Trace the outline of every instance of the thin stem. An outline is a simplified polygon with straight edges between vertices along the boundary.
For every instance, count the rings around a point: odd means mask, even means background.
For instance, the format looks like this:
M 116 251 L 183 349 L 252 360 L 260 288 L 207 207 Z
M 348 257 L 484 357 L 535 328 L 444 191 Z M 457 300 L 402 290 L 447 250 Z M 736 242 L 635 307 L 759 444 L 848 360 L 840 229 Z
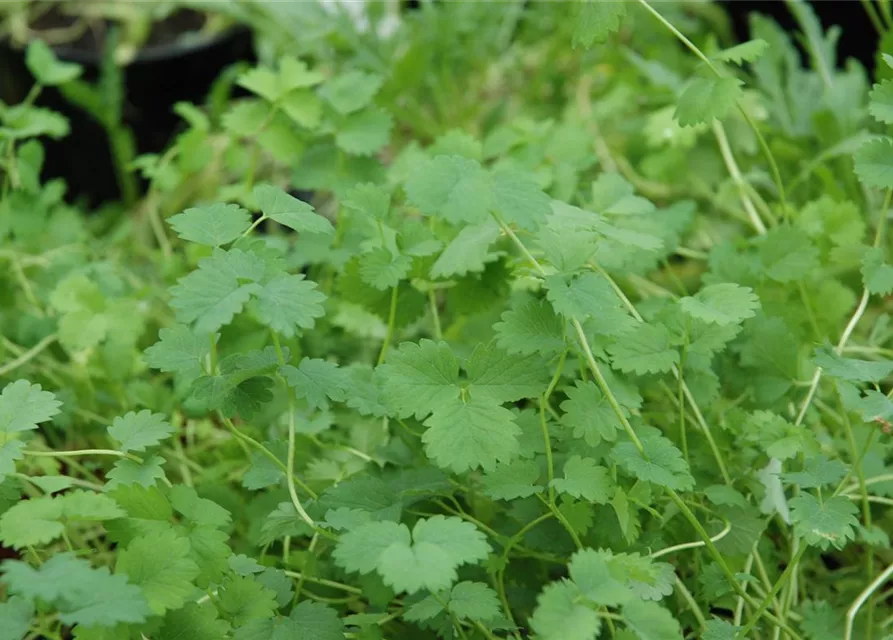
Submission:
M 757 623 L 761 615 L 765 614 L 767 609 L 772 602 L 774 598 L 788 582 L 796 570 L 800 560 L 808 547 L 804 543 L 798 550 L 773 587 L 760 604 L 753 617 L 750 622 L 735 636 L 746 639 Z
M 644 446 L 632 427 L 625 413 L 613 393 L 610 389 L 593 355 L 582 327 L 578 320 L 573 319 L 572 324 L 577 334 L 581 346 L 583 350 L 586 362 L 598 385 L 602 392 L 608 400 L 609 404 L 620 420 L 622 425 L 628 436 L 640 454 L 644 455 Z
M 442 330 L 436 296 L 436 292 L 432 289 L 428 291 L 429 306 L 431 313 L 434 330 L 434 338 L 439 341 L 443 339 Z
M 296 492 L 294 474 L 294 462 L 296 431 L 295 409 L 293 400 L 289 401 L 288 448 L 286 466 L 287 464 L 286 476 L 288 491 L 293 504 L 301 518 L 312 528 L 316 528 L 316 523 L 305 510 Z
M 291 578 L 340 590 L 357 595 L 363 595 L 362 589 L 343 583 L 321 578 L 310 576 L 305 573 L 301 573 L 285 570 L 282 572 L 287 576 Z
M 60 458 L 95 455 L 102 455 L 126 458 L 139 463 L 144 462 L 141 458 L 133 454 L 110 449 L 81 449 L 83 450 L 61 451 L 45 451 L 23 450 L 22 453 L 26 455 L 41 457 L 51 457 Z
M 734 613 L 733 623 L 735 626 L 739 626 L 742 618 L 745 601 L 743 596 L 739 596 L 736 605 Z M 755 557 L 759 557 L 755 548 L 754 551 L 748 558 L 744 567 L 744 573 L 749 575 Z M 749 582 L 745 582 L 741 589 L 746 592 Z
M 706 626 L 707 622 L 705 615 L 695 600 L 690 592 L 679 577 L 676 574 L 675 578 L 676 586 L 678 592 L 686 602 L 694 615 L 698 623 L 702 629 Z
M 860 0 L 874 28 L 879 36 L 883 36 L 885 30 L 880 17 L 876 9 L 870 0 Z
M 258 226 L 268 219 L 267 215 L 262 215 L 254 221 L 251 226 L 242 233 L 241 237 L 245 237 L 252 233 Z
M 392 339 L 395 328 L 398 297 L 398 288 L 396 285 L 392 290 L 389 313 L 388 323 L 386 333 L 377 361 L 377 366 L 383 363 Z
M 220 417 L 229 431 L 238 439 L 244 443 L 256 448 L 275 464 L 284 473 L 288 474 L 288 466 L 284 463 L 269 449 L 257 440 L 238 430 L 229 418 L 227 418 L 221 413 Z M 308 486 L 302 482 L 296 477 L 292 476 L 294 482 L 306 493 L 313 499 L 317 499 L 317 494 Z
M 787 217 L 787 209 L 785 193 L 779 170 L 773 154 L 756 124 L 744 108 L 738 103 L 738 110 L 754 133 L 761 149 L 768 162 L 779 193 L 779 198 L 783 212 Z M 723 77 L 722 73 L 702 51 L 645 0 L 638 0 L 641 5 L 650 13 L 718 77 Z
M 701 540 L 675 545 L 650 554 L 650 558 L 654 559 L 680 551 L 690 549 L 698 548 L 706 546 L 706 542 Z M 725 527 L 721 532 L 710 538 L 710 541 L 714 543 L 725 537 L 731 530 L 731 524 L 728 520 Z
M 565 529 L 568 533 L 578 550 L 585 548 L 581 540 L 571 524 L 566 517 L 554 503 L 549 501 L 541 496 L 537 495 L 541 502 L 543 502 Z
M 43 339 L 34 346 L 13 360 L 9 362 L 0 368 L 0 378 L 17 368 L 26 364 L 35 358 L 58 339 L 58 334 L 51 334 Z
M 554 513 L 550 511 L 538 517 L 527 524 L 508 540 L 503 549 L 499 570 L 496 577 L 497 590 L 507 618 L 514 625 L 514 618 L 505 593 L 504 575 L 508 564 L 508 556 L 512 548 L 520 542 L 526 534 L 541 523 L 553 517 Z
M 870 291 L 865 287 L 859 303 L 844 330 L 834 351 L 839 355 L 843 350 L 866 310 L 870 296 Z M 806 412 L 814 397 L 822 376 L 823 371 L 820 366 L 814 373 L 807 395 L 802 404 L 794 425 L 801 424 Z M 875 235 L 873 246 L 876 248 L 881 246 L 887 219 L 887 212 L 891 202 L 891 197 L 893 190 L 888 189 L 886 192 L 877 229 Z
M 749 195 L 742 175 L 730 147 L 724 128 L 718 120 L 714 120 L 713 129 L 723 159 L 729 172 L 739 191 L 739 197 L 751 223 L 758 234 L 764 235 L 767 231 Z
M 543 399 L 548 402 L 562 375 L 568 352 L 566 348 L 561 355 L 552 379 L 543 396 Z
M 691 408 L 696 420 L 706 439 L 725 483 L 731 485 L 732 483 L 731 477 L 726 467 L 724 459 L 713 437 L 712 432 L 687 384 L 683 381 L 682 385 L 685 398 Z M 609 274 L 597 264 L 592 264 L 593 268 L 605 278 L 625 307 L 637 321 L 644 322 L 643 318 L 632 303 L 619 286 Z M 671 371 L 678 379 L 682 375 L 682 371 L 674 364 Z M 673 398 L 672 390 L 667 389 L 668 394 Z
M 541 397 L 539 405 L 539 413 L 541 429 L 544 443 L 547 465 L 548 489 L 548 501 L 553 507 L 555 503 L 555 490 L 553 485 L 554 477 L 554 471 L 552 449 L 550 435 L 544 409 L 546 402 L 545 397 Z
M 862 591 L 847 611 L 844 640 L 852 640 L 854 621 L 860 609 L 868 598 L 872 596 L 893 574 L 893 564 L 891 564 L 870 584 Z

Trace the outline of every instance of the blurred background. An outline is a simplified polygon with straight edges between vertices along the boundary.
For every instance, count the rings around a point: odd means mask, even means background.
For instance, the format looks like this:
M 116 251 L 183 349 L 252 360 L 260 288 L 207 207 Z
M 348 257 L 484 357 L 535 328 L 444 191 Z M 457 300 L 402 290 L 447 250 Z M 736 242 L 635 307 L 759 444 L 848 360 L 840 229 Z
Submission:
M 286 53 L 331 69 L 346 61 L 387 78 L 383 93 L 409 120 L 416 120 L 415 136 L 424 142 L 426 132 L 446 130 L 442 125 L 468 127 L 462 116 L 475 96 L 461 87 L 490 60 L 502 60 L 496 71 L 519 71 L 535 53 L 514 45 L 542 41 L 555 30 L 572 29 L 574 2 L 520 0 L 495 3 L 420 1 L 407 2 L 232 0 L 135 1 L 131 0 L 16 0 L 0 3 L 0 100 L 10 105 L 26 100 L 34 82 L 25 64 L 24 46 L 36 38 L 49 44 L 61 59 L 84 65 L 83 79 L 41 92 L 38 103 L 61 113 L 70 120 L 70 134 L 58 140 L 47 139 L 43 178 L 64 177 L 69 184 L 68 197 L 93 206 L 121 198 L 132 203 L 146 188 L 146 175 L 126 170 L 165 150 L 175 135 L 186 128 L 181 103 L 208 104 L 212 124 L 218 122 L 229 99 L 246 95 L 235 79 L 255 62 L 270 63 Z M 748 39 L 754 13 L 773 17 L 803 49 L 795 10 L 799 2 L 735 0 L 714 3 L 701 0 L 660 3 L 691 19 L 692 27 L 707 25 L 708 35 L 722 43 Z M 871 22 L 882 18 L 873 4 L 854 0 L 809 2 L 822 28 L 842 27 L 827 34 L 838 39 L 837 66 L 843 68 L 853 58 L 872 77 L 880 30 Z M 474 48 L 473 54 L 450 52 L 456 46 Z M 478 30 L 490 30 L 492 38 L 479 37 Z M 469 67 L 476 58 L 483 61 L 479 69 Z

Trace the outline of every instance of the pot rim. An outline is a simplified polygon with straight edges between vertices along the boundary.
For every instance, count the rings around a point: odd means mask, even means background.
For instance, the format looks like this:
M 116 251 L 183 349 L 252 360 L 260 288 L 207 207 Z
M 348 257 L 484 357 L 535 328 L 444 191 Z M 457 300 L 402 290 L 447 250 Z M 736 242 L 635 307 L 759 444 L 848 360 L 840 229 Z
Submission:
M 174 42 L 143 47 L 125 67 L 169 60 L 210 49 L 229 39 L 251 31 L 247 25 L 241 24 L 233 24 L 214 34 L 184 41 L 180 40 Z M 101 63 L 102 57 L 98 52 L 90 51 L 70 46 L 50 46 L 54 53 L 63 61 L 76 63 L 87 66 L 97 66 Z M 7 38 L 0 39 L 0 43 L 12 49 L 23 50 L 16 46 Z

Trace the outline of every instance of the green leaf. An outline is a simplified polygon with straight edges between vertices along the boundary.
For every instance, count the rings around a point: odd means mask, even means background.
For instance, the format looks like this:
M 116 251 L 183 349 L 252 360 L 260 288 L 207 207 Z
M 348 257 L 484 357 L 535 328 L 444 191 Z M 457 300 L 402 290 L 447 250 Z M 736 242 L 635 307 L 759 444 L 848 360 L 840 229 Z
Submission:
M 383 83 L 383 78 L 378 75 L 356 70 L 351 70 L 328 81 L 320 88 L 319 94 L 325 100 L 338 112 L 344 114 L 351 113 L 369 105 Z
M 855 516 L 858 512 L 858 506 L 846 496 L 833 496 L 822 501 L 807 492 L 790 499 L 791 515 L 796 534 L 803 537 L 806 543 L 824 550 L 832 546 L 841 550 L 847 543 L 855 538 L 854 528 L 859 524 Z
M 702 640 L 735 640 L 738 636 L 738 632 L 741 628 L 725 620 L 714 617 L 706 623 L 704 632 L 702 636 Z
M 807 452 L 813 445 L 815 441 L 813 433 L 809 430 L 789 422 L 780 416 L 768 411 L 755 411 L 742 424 L 742 432 L 748 440 L 756 443 L 766 452 L 769 457 L 784 460 L 791 458 L 798 454 Z
M 484 271 L 487 264 L 498 259 L 501 253 L 490 251 L 491 245 L 499 238 L 500 232 L 498 225 L 492 220 L 487 220 L 480 224 L 465 226 L 450 242 L 431 267 L 431 278 L 446 278 L 454 276 L 464 276 L 469 273 L 475 273 Z
M 574 455 L 567 460 L 564 466 L 564 478 L 554 478 L 551 484 L 557 491 L 598 504 L 605 504 L 611 499 L 614 483 L 611 479 L 606 468 L 598 465 L 595 460 Z
M 519 400 L 528 397 L 536 397 L 545 390 L 549 380 L 548 372 L 543 365 L 541 358 L 537 355 L 524 356 L 508 354 L 497 348 L 493 343 L 478 345 L 465 365 L 469 383 L 469 391 L 472 397 L 478 399 L 487 399 L 500 403 Z
M 0 433 L 9 434 L 37 429 L 39 424 L 47 421 L 60 412 L 61 402 L 57 401 L 53 393 L 42 390 L 40 385 L 32 384 L 25 380 L 18 380 L 5 386 L 0 394 Z
M 486 220 L 490 212 L 492 191 L 490 176 L 476 161 L 458 156 L 438 156 L 416 167 L 410 174 L 405 186 L 408 203 L 416 207 L 425 215 L 441 217 L 454 224 L 467 223 L 480 223 Z
M 502 313 L 500 322 L 493 325 L 498 346 L 506 352 L 524 355 L 539 354 L 545 356 L 555 355 L 563 351 L 566 347 L 562 322 L 554 312 L 550 304 L 545 300 L 539 300 L 529 297 L 525 297 L 520 300 L 516 299 L 511 309 Z
M 86 560 L 76 558 L 72 553 L 60 553 L 53 556 L 36 569 L 23 562 L 7 560 L 0 567 L 10 592 L 30 600 L 38 598 L 55 606 L 59 613 L 59 619 L 63 624 L 72 625 L 111 627 L 119 623 L 143 623 L 150 614 L 146 601 L 140 589 L 126 580 L 123 576 L 111 575 L 106 567 L 94 569 Z
M 575 49 L 579 46 L 590 48 L 596 43 L 606 41 L 609 35 L 619 29 L 623 18 L 626 14 L 627 7 L 625 2 L 617 1 L 585 0 L 580 3 L 579 13 L 576 17 L 572 40 L 572 45 Z
M 27 634 L 30 628 L 34 614 L 34 606 L 30 601 L 18 596 L 11 596 L 6 602 L 0 603 L 0 640 L 22 640 Z
M 293 122 L 306 129 L 314 129 L 318 127 L 322 116 L 322 103 L 319 97 L 311 91 L 305 90 L 292 91 L 281 97 L 279 103 L 282 110 Z
M 418 520 L 410 537 L 409 529 L 404 525 L 391 522 L 371 522 L 342 535 L 334 553 L 335 562 L 345 570 L 366 573 L 377 571 L 387 584 L 399 592 L 415 593 L 423 588 L 433 592 L 449 588 L 457 578 L 456 569 L 463 564 L 479 562 L 491 551 L 484 535 L 472 524 L 453 517 L 436 516 Z
M 640 640 L 678 640 L 682 635 L 682 630 L 679 623 L 668 610 L 653 602 L 639 601 L 634 600 L 624 605 L 622 612 L 628 626 Z
M 231 322 L 234 316 L 241 311 L 253 294 L 257 295 L 261 290 L 259 283 L 264 274 L 265 266 L 260 257 L 235 249 L 228 251 L 217 248 L 211 256 L 200 261 L 197 270 L 180 279 L 177 285 L 171 288 L 172 298 L 170 304 L 175 311 L 179 322 L 186 324 L 195 323 L 195 330 L 200 333 L 210 333 Z
M 807 459 L 802 471 L 785 473 L 783 477 L 784 482 L 798 486 L 802 489 L 819 487 L 827 485 L 834 485 L 838 483 L 846 476 L 848 467 L 838 460 L 830 460 L 824 456 L 818 455 Z
M 263 585 L 251 576 L 231 576 L 225 581 L 216 601 L 220 612 L 238 628 L 252 620 L 264 620 L 273 616 L 278 607 L 275 592 Z
M 616 445 L 612 451 L 612 458 L 634 478 L 676 490 L 682 491 L 690 489 L 694 486 L 694 481 L 690 474 L 689 467 L 678 448 L 668 439 L 652 432 L 640 433 L 640 441 L 645 451 L 640 453 L 632 442 L 622 442 Z
M 841 380 L 860 382 L 880 382 L 890 375 L 893 370 L 893 361 L 888 360 L 874 361 L 861 360 L 839 356 L 827 342 L 824 346 L 816 348 L 814 354 L 814 361 L 816 365 L 822 367 L 826 374 Z
M 723 326 L 740 324 L 745 320 L 754 316 L 756 311 L 759 307 L 759 301 L 752 289 L 731 283 L 709 285 L 702 289 L 695 295 L 682 298 L 679 303 L 684 312 L 693 318 L 709 323 Z
M 0 121 L 3 125 L 0 129 L 0 140 L 6 139 L 17 140 L 45 135 L 55 139 L 67 136 L 70 131 L 68 120 L 61 115 L 51 110 L 19 103 L 18 105 L 0 110 Z
M 148 410 L 143 410 L 139 412 L 129 412 L 123 416 L 116 418 L 108 429 L 109 435 L 119 443 L 118 450 L 125 452 L 141 452 L 160 443 L 174 433 L 174 427 L 166 420 L 165 415 L 154 413 Z
M 267 184 L 262 184 L 254 187 L 253 196 L 264 215 L 282 225 L 301 233 L 322 234 L 334 233 L 334 229 L 330 221 L 324 217 L 316 213 L 311 205 L 290 195 L 280 188 Z
M 601 619 L 596 611 L 581 600 L 580 590 L 573 582 L 562 580 L 547 585 L 537 599 L 537 606 L 530 621 L 531 626 L 539 638 L 546 640 L 593 640 L 599 636 L 601 625 Z
M 193 581 L 199 573 L 199 567 L 189 558 L 190 546 L 187 539 L 179 536 L 171 529 L 154 536 L 138 537 L 131 541 L 127 548 L 119 553 L 116 568 L 116 573 L 127 577 L 129 582 L 140 587 L 153 613 L 159 615 L 169 610 L 181 607 L 196 590 Z
M 113 489 L 121 485 L 138 484 L 147 487 L 155 486 L 157 480 L 165 478 L 163 467 L 166 463 L 165 459 L 160 456 L 152 456 L 141 463 L 128 459 L 121 459 L 116 461 L 112 469 L 106 473 L 107 483 L 107 489 Z
M 618 337 L 615 343 L 608 347 L 613 367 L 627 373 L 631 372 L 640 375 L 670 371 L 679 360 L 679 355 L 676 349 L 670 344 L 670 334 L 665 326 L 640 323 L 633 330 Z
M 478 582 L 463 581 L 455 585 L 450 593 L 448 604 L 450 611 L 460 619 L 481 622 L 500 618 L 500 605 L 496 592 L 484 583 Z
M 194 378 L 201 375 L 205 361 L 210 352 L 210 334 L 196 334 L 187 326 L 178 324 L 172 327 L 160 329 L 158 342 L 146 349 L 144 353 L 146 362 L 151 368 L 166 372 L 171 372 L 179 374 L 187 378 Z
M 511 501 L 520 498 L 525 498 L 542 492 L 545 488 L 537 484 L 540 473 L 539 464 L 531 460 L 517 460 L 508 464 L 499 465 L 492 471 L 483 476 L 482 483 L 486 495 L 494 499 Z
M 371 183 L 357 185 L 348 192 L 340 203 L 346 208 L 365 215 L 376 220 L 385 220 L 390 210 L 391 194 L 382 187 Z
M 375 108 L 369 108 L 363 111 L 347 116 L 338 129 L 335 138 L 337 146 L 348 153 L 355 155 L 370 155 L 378 151 L 388 143 L 393 122 L 391 116 L 383 110 Z
M 739 44 L 723 50 L 711 56 L 714 60 L 718 60 L 724 62 L 729 62 L 740 65 L 744 63 L 753 63 L 764 54 L 769 47 L 769 43 L 759 37 Z
M 439 401 L 433 413 L 425 422 L 427 428 L 422 438 L 427 456 L 440 467 L 458 473 L 479 468 L 489 471 L 495 468 L 497 463 L 510 461 L 518 454 L 520 429 L 514 421 L 514 414 L 501 406 L 489 397 L 473 397 L 464 402 L 455 396 L 450 399 Z
M 26 447 L 25 443 L 19 440 L 10 440 L 0 446 L 0 483 L 8 475 L 15 473 L 16 469 L 16 461 L 24 459 L 24 455 L 23 451 Z
M 311 71 L 308 67 L 306 63 L 291 56 L 286 56 L 279 60 L 279 83 L 283 91 L 291 91 L 311 87 L 320 83 L 324 80 L 324 75 L 318 71 Z
M 888 80 L 874 85 L 873 89 L 870 94 L 869 111 L 874 118 L 883 123 L 888 124 L 893 124 L 893 81 Z
M 522 229 L 534 231 L 544 222 L 546 217 L 551 211 L 551 199 L 540 187 L 534 178 L 530 174 L 514 170 L 502 169 L 495 171 L 492 175 L 492 208 L 506 223 L 513 224 Z
M 561 403 L 560 407 L 565 412 L 561 422 L 572 429 L 574 437 L 584 439 L 589 446 L 596 446 L 603 441 L 614 442 L 617 436 L 617 432 L 623 428 L 622 424 L 607 399 L 596 384 L 590 381 L 577 381 L 574 387 L 566 391 L 568 399 Z
M 40 39 L 31 39 L 26 50 L 25 61 L 28 69 L 38 83 L 48 86 L 61 85 L 76 79 L 82 74 L 83 68 L 77 64 L 60 61 L 49 46 Z
M 380 247 L 359 256 L 359 271 L 361 279 L 367 284 L 379 290 L 387 290 L 397 286 L 400 281 L 406 278 L 412 265 L 412 260 L 406 255 L 395 255 L 388 249 Z
M 194 489 L 185 485 L 177 485 L 170 490 L 169 499 L 174 509 L 192 523 L 199 526 L 228 527 L 231 521 L 230 513 L 224 508 L 211 500 L 200 498 Z
M 615 335 L 626 331 L 637 324 L 621 306 L 621 301 L 603 276 L 592 272 L 586 272 L 567 282 L 563 276 L 550 276 L 546 278 L 547 297 L 557 313 L 571 319 L 582 321 L 590 317 L 594 319 L 592 325 L 600 332 L 609 335 Z
M 675 116 L 681 126 L 692 126 L 704 123 L 709 124 L 715 119 L 721 119 L 725 117 L 743 95 L 742 88 L 742 82 L 736 78 L 725 76 L 722 77 L 693 78 L 683 91 L 678 100 Z
M 800 231 L 791 226 L 786 225 L 773 228 L 763 237 L 759 247 L 759 254 L 765 273 L 769 278 L 781 283 L 802 280 L 815 273 L 819 268 L 819 251 L 811 243 L 807 236 Z
M 156 636 L 157 640 L 189 640 L 201 638 L 203 640 L 225 640 L 230 627 L 226 622 L 218 619 L 216 608 L 212 605 L 201 605 L 194 603 L 189 603 L 183 608 L 167 612 L 162 625 Z
M 84 491 L 73 491 L 57 497 L 45 496 L 17 503 L 0 516 L 0 541 L 7 545 L 17 548 L 48 543 L 63 535 L 64 525 L 60 521 L 64 518 L 69 521 L 98 521 L 116 519 L 125 515 L 113 500 L 106 495 L 91 493 Z
M 874 247 L 867 250 L 862 257 L 862 264 L 861 271 L 866 289 L 873 294 L 885 296 L 893 292 L 893 267 L 885 262 L 883 249 Z
M 299 334 L 301 329 L 311 329 L 315 324 L 315 319 L 324 316 L 322 304 L 327 297 L 317 289 L 316 283 L 304 279 L 303 273 L 295 275 L 283 275 L 267 283 L 263 287 L 253 291 L 257 297 L 255 312 L 261 322 L 288 339 Z
M 342 402 L 346 400 L 351 388 L 351 384 L 345 371 L 335 363 L 320 359 L 303 358 L 297 368 L 290 365 L 281 368 L 281 372 L 290 386 L 294 389 L 297 397 L 305 399 L 311 408 L 326 409 L 329 405 L 329 400 Z
M 459 362 L 446 343 L 423 339 L 416 343 L 402 343 L 397 350 L 391 351 L 384 364 L 377 368 L 376 376 L 381 382 L 387 404 L 398 417 L 408 417 L 414 415 L 419 419 L 425 417 L 436 407 L 447 405 L 458 398 L 460 390 L 459 383 Z
M 856 175 L 865 186 L 886 189 L 893 188 L 893 140 L 886 138 L 876 138 L 863 144 L 854 154 L 855 168 Z
M 169 218 L 169 224 L 177 233 L 179 237 L 190 242 L 215 247 L 230 243 L 238 239 L 251 226 L 251 216 L 248 211 L 234 204 L 215 203 L 210 205 L 188 209 L 181 213 Z

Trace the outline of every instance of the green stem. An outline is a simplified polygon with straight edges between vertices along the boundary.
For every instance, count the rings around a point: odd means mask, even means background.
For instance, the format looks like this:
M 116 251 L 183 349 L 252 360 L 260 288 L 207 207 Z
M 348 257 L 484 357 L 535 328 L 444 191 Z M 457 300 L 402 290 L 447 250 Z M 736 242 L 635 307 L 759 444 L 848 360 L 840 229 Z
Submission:
M 802 544 L 784 571 L 760 604 L 750 621 L 736 636 L 736 638 L 746 639 L 759 620 L 760 616 L 765 615 L 774 598 L 788 582 L 791 578 L 796 570 L 800 560 L 808 547 L 806 544 Z
M 13 360 L 0 367 L 0 378 L 17 368 L 26 364 L 35 358 L 58 339 L 58 334 L 51 334 L 43 339 L 34 346 Z
M 398 298 L 398 288 L 396 285 L 392 290 L 387 328 L 386 333 L 377 361 L 377 365 L 381 365 L 384 361 L 394 333 L 396 321 L 396 317 Z
M 229 431 L 239 440 L 255 448 L 262 453 L 269 459 L 284 473 L 288 474 L 288 466 L 281 461 L 276 455 L 260 442 L 237 429 L 230 419 L 221 414 L 220 417 Z M 318 498 L 317 494 L 308 486 L 302 482 L 299 478 L 292 476 L 295 483 L 314 500 Z
M 434 338 L 439 341 L 443 339 L 442 330 L 435 290 L 431 289 L 428 293 L 429 303 L 434 329 Z
M 256 219 L 247 230 L 242 233 L 241 237 L 245 237 L 252 233 L 258 226 L 268 219 L 267 215 L 262 215 Z
M 778 190 L 779 198 L 784 216 L 787 217 L 787 208 L 785 192 L 779 169 L 776 161 L 762 134 L 751 117 L 741 105 L 737 103 L 738 110 L 754 133 L 762 152 L 770 166 L 774 181 Z M 704 53 L 661 14 L 657 11 L 645 0 L 637 1 L 650 13 L 718 77 L 724 77 L 720 71 Z
M 568 352 L 566 348 L 561 355 L 554 374 L 543 396 L 544 401 L 548 402 L 562 375 Z
M 519 543 L 528 532 L 544 521 L 554 516 L 554 513 L 550 511 L 540 516 L 527 524 L 508 540 L 503 549 L 500 566 L 496 580 L 498 593 L 508 620 L 515 626 L 513 615 L 505 593 L 504 575 L 508 562 L 508 556 L 512 548 Z
M 26 455 L 41 457 L 51 457 L 60 458 L 95 455 L 103 455 L 126 458 L 139 463 L 144 462 L 141 458 L 133 454 L 109 449 L 81 449 L 83 450 L 61 451 L 45 451 L 23 450 L 22 453 Z
M 876 9 L 870 0 L 860 0 L 874 28 L 879 36 L 884 36 L 885 29 L 880 17 Z
M 546 401 L 544 396 L 540 401 L 539 405 L 539 413 L 541 429 L 544 443 L 547 465 L 548 489 L 548 501 L 553 507 L 555 503 L 555 490 L 553 485 L 554 477 L 553 455 L 552 452 L 551 440 L 544 408 Z

